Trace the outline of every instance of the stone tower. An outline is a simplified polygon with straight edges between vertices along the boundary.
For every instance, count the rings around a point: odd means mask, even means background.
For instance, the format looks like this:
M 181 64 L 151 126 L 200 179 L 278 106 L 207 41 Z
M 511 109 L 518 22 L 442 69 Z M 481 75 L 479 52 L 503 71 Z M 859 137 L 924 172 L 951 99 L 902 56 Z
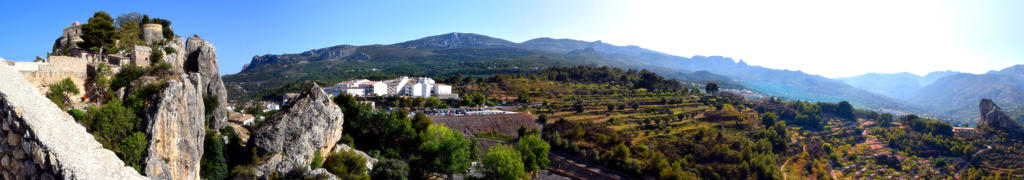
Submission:
M 53 54 L 65 54 L 65 51 L 69 51 L 66 53 L 70 53 L 70 50 L 79 48 L 77 44 L 84 41 L 81 37 L 83 33 L 81 27 L 82 25 L 78 22 L 74 22 L 70 26 L 63 29 L 63 33 L 61 37 L 55 43 L 53 51 L 52 49 Z
M 162 25 L 158 24 L 145 24 L 142 26 L 143 40 L 148 43 L 152 43 L 154 41 L 162 40 L 163 38 Z

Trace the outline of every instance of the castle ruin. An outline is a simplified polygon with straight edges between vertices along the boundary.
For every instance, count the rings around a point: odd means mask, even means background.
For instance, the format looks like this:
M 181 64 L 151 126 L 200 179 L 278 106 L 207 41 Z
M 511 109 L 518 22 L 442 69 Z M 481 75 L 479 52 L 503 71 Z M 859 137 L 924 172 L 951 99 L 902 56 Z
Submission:
M 114 54 L 102 55 L 96 52 L 86 50 L 77 45 L 85 40 L 81 37 L 85 34 L 82 29 L 83 24 L 75 22 L 63 29 L 63 33 L 55 42 L 51 53 L 46 57 L 30 62 L 3 60 L 9 66 L 20 73 L 41 93 L 46 93 L 50 85 L 58 83 L 66 78 L 70 78 L 81 92 L 74 96 L 83 98 L 70 98 L 76 103 L 88 100 L 82 96 L 85 92 L 85 82 L 89 75 L 89 69 L 94 68 L 100 64 L 106 64 L 112 66 L 111 70 L 115 73 L 119 70 L 121 65 L 132 64 L 145 67 L 150 66 L 154 61 L 149 59 L 153 50 L 149 47 L 137 45 L 128 50 Z M 163 36 L 163 27 L 159 24 L 143 24 L 142 29 L 142 39 L 148 44 L 165 40 Z M 164 58 L 178 58 L 181 56 L 169 55 Z

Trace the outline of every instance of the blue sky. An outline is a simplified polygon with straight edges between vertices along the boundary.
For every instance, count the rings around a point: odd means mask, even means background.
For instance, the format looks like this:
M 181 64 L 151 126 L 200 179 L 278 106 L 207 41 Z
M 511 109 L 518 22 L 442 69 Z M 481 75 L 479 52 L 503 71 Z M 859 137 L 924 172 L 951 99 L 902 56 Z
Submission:
M 538 37 L 569 38 L 590 41 L 598 40 L 619 45 L 635 45 L 680 56 L 719 55 L 741 59 L 750 64 L 782 69 L 800 70 L 829 77 L 847 76 L 870 72 L 909 72 L 919 74 L 941 70 L 954 70 L 977 73 L 1004 68 L 1013 64 L 1024 64 L 1024 12 L 1024 1 L 870 1 L 844 2 L 796 1 L 693 1 L 593 1 L 573 0 L 561 1 L 529 0 L 507 1 L 250 1 L 238 2 L 216 1 L 104 1 L 94 2 L 2 1 L 0 9 L 8 15 L 0 20 L 0 57 L 10 60 L 29 60 L 47 53 L 63 28 L 76 21 L 85 23 L 93 12 L 100 10 L 116 15 L 133 11 L 171 20 L 176 33 L 182 36 L 196 34 L 216 45 L 222 75 L 235 73 L 255 55 L 291 53 L 342 44 L 362 45 L 395 43 L 427 36 L 453 32 L 477 33 L 519 42 Z

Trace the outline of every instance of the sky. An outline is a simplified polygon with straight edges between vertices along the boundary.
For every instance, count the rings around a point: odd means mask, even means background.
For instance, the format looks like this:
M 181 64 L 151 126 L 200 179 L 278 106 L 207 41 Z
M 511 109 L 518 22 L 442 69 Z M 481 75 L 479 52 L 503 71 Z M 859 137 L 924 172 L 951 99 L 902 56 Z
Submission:
M 106 11 L 114 16 L 130 12 L 140 12 L 155 18 L 170 19 L 175 32 L 181 36 L 197 35 L 215 45 L 222 74 L 235 74 L 256 55 L 291 53 L 344 44 L 356 45 L 389 44 L 452 32 L 476 33 L 518 42 L 540 37 L 566 38 L 622 45 L 634 45 L 679 56 L 716 55 L 741 59 L 749 64 L 779 69 L 797 70 L 829 77 L 843 77 L 872 72 L 879 73 L 909 72 L 921 75 L 934 71 L 950 70 L 974 73 L 982 73 L 1024 63 L 1024 10 L 1024 1 L 991 1 L 983 0 L 957 1 L 935 0 L 883 1 L 657 1 L 538 0 L 489 1 L 318 1 L 184 1 L 74 1 L 66 2 L 44 1 L 0 1 L 0 10 L 6 14 L 0 21 L 0 59 L 29 61 L 50 51 L 54 40 L 61 35 L 62 29 L 74 22 L 85 22 L 96 11 Z

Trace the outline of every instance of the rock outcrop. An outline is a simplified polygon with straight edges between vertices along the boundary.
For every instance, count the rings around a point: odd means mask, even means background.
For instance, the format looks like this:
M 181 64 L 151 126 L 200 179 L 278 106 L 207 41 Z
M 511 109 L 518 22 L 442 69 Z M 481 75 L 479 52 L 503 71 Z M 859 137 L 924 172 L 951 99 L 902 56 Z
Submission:
M 113 152 L 102 147 L 99 142 L 71 117 L 33 88 L 31 84 L 6 64 L 0 62 L 0 112 L 0 134 L 4 138 L 0 138 L 0 179 L 146 179 L 131 167 L 127 167 Z
M 164 83 L 162 87 L 150 100 L 146 109 L 146 132 L 150 137 L 150 144 L 148 148 L 148 155 L 145 161 L 145 174 L 154 179 L 185 179 L 196 180 L 200 179 L 199 169 L 200 161 L 203 154 L 203 149 L 205 133 L 204 107 L 202 95 L 201 77 L 197 72 L 189 75 L 178 74 L 155 81 Z
M 161 61 L 166 62 L 172 66 L 172 69 L 183 70 L 184 66 L 185 52 L 186 51 L 185 46 L 185 39 L 179 36 L 175 36 L 169 40 L 163 47 L 165 48 L 169 47 L 176 50 L 172 53 L 164 51 L 165 54 L 163 60 Z
M 978 123 L 978 127 L 988 127 L 998 131 L 1001 131 L 1020 135 L 1024 135 L 1024 128 L 1017 122 L 1013 120 L 1007 115 L 1003 112 L 1001 108 L 997 105 L 990 99 L 982 99 L 979 104 L 980 115 L 980 119 Z
M 227 115 L 229 110 L 227 108 L 227 92 L 219 73 L 217 58 L 214 46 L 208 42 L 194 35 L 188 38 L 187 44 L 185 46 L 185 52 L 182 67 L 186 73 L 197 72 L 200 74 L 204 95 L 213 95 L 217 96 L 219 105 L 212 113 L 214 120 L 211 126 L 218 129 L 227 126 Z
M 311 88 L 304 92 L 292 103 L 287 106 L 280 112 L 263 123 L 249 139 L 248 146 L 253 148 L 261 155 L 270 155 L 266 160 L 257 163 L 254 168 L 256 176 L 262 176 L 274 172 L 283 173 L 295 171 L 307 171 L 316 151 L 320 151 L 325 157 L 332 150 L 342 135 L 343 114 L 340 108 L 331 102 L 330 96 L 314 83 Z

